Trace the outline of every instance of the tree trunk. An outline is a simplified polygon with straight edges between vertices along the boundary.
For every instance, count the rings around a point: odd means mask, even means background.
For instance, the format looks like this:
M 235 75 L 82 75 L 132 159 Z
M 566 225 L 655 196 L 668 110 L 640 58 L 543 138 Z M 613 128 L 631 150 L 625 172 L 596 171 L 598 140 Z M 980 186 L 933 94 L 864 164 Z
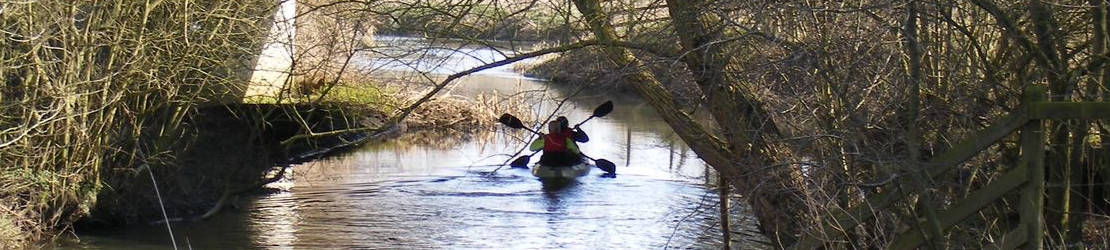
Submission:
M 773 155 L 778 152 L 769 141 L 779 136 L 778 131 L 758 100 L 752 95 L 748 86 L 724 73 L 731 57 L 715 46 L 705 46 L 719 41 L 719 34 L 709 28 L 721 25 L 720 20 L 697 14 L 706 12 L 698 9 L 700 2 L 668 1 L 668 7 L 678 30 L 682 30 L 678 36 L 684 37 L 682 45 L 687 52 L 683 60 L 692 71 L 701 90 L 708 95 L 708 107 L 714 119 L 723 129 L 726 141 L 721 141 L 693 120 L 690 116 L 673 105 L 672 96 L 628 49 L 612 46 L 606 47 L 605 51 L 609 59 L 621 67 L 635 70 L 624 76 L 657 111 L 677 134 L 705 161 L 724 176 L 739 190 L 749 190 L 753 211 L 760 222 L 763 233 L 779 244 L 790 245 L 797 237 L 805 208 L 797 185 L 798 175 L 796 169 L 780 166 L 774 166 Z M 618 42 L 613 29 L 597 0 L 576 0 L 575 4 L 586 20 L 597 39 L 604 44 L 614 44 Z
M 715 16 L 711 1 L 667 0 L 667 7 L 685 56 L 681 59 L 692 72 L 695 81 L 706 97 L 706 104 L 711 114 L 722 129 L 742 175 L 725 177 L 740 180 L 737 187 L 741 190 L 752 190 L 751 202 L 766 234 L 779 242 L 792 243 L 800 231 L 798 226 L 805 208 L 801 198 L 800 172 L 789 166 L 776 166 L 776 158 L 789 154 L 772 143 L 780 138 L 780 132 L 761 101 L 753 95 L 755 88 L 745 81 L 726 72 L 733 58 L 734 51 L 728 50 L 729 44 L 725 43 L 721 27 L 726 25 L 721 17 Z M 719 166 L 730 168 L 735 166 Z
M 923 190 L 919 194 L 919 208 L 914 210 L 922 212 L 926 220 L 925 228 L 918 228 L 928 237 L 932 249 L 946 249 L 946 241 L 937 217 L 935 200 L 928 185 L 932 182 L 921 163 L 920 147 L 921 143 L 921 133 L 917 123 L 920 106 L 920 87 L 923 75 L 922 70 L 922 64 L 923 50 L 921 45 L 918 41 L 918 15 L 915 2 L 909 2 L 907 8 L 907 16 L 903 29 L 904 49 L 908 57 L 906 68 L 909 84 L 909 89 L 907 93 L 908 103 L 904 122 L 907 126 L 906 140 L 908 155 L 908 163 L 902 171 L 909 172 L 912 181 L 911 186 L 917 190 Z

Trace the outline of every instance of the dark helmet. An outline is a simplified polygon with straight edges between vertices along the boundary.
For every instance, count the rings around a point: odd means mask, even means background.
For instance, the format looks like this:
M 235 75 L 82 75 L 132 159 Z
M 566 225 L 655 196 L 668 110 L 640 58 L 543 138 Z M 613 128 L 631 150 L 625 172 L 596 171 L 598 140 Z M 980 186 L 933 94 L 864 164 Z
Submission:
M 556 121 L 550 121 L 548 124 L 548 129 L 549 133 L 557 133 L 563 130 L 562 128 L 562 124 L 560 122 Z
M 569 129 L 569 120 L 564 116 L 558 116 L 555 121 L 558 121 L 560 124 L 561 128 L 565 130 Z

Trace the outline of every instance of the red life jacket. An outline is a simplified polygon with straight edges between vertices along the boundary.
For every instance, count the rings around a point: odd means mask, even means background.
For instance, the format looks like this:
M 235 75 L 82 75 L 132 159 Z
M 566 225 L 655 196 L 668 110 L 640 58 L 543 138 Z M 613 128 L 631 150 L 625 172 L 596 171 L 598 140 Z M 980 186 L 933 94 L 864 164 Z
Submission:
M 567 139 L 571 137 L 572 133 L 569 131 L 565 131 L 557 133 L 551 133 L 544 135 L 544 143 L 543 152 L 563 152 L 567 151 Z

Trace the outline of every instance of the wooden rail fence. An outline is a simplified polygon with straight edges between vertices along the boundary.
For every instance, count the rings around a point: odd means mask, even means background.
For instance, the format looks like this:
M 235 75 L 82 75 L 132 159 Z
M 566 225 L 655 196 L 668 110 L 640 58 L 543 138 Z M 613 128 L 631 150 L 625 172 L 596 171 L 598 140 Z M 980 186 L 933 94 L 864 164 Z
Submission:
M 1002 237 L 992 249 L 1012 249 L 1021 247 L 1027 249 L 1042 249 L 1045 224 L 1043 217 L 1045 185 L 1045 143 L 1044 120 L 1092 119 L 1110 119 L 1110 102 L 1046 102 L 1046 88 L 1042 86 L 1031 86 L 1026 89 L 1021 107 L 944 153 L 921 165 L 925 178 L 937 178 L 1015 131 L 1020 131 L 1021 155 L 1017 166 L 985 186 L 938 213 L 935 220 L 924 219 L 916 228 L 937 228 L 947 230 L 1012 191 L 1022 192 L 1019 206 L 1020 224 Z M 882 211 L 907 196 L 905 192 L 897 192 L 892 190 L 869 197 L 867 201 L 859 206 L 836 212 L 833 221 L 824 225 L 822 232 L 838 232 L 856 227 L 862 222 L 872 218 L 876 211 Z M 913 249 L 928 241 L 928 234 L 912 229 L 897 235 L 891 245 L 891 249 Z M 840 234 L 808 234 L 803 236 L 790 249 L 812 249 L 820 247 L 826 242 L 839 240 L 847 235 Z M 922 190 L 911 190 L 918 193 Z

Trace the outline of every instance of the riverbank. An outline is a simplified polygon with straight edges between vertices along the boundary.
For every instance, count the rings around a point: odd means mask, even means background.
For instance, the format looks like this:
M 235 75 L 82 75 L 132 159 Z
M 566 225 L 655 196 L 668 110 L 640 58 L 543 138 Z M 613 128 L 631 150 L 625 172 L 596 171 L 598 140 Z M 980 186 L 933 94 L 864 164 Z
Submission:
M 25 3 L 9 5 L 0 21 L 13 29 L 5 33 L 12 43 L 0 56 L 11 64 L 0 73 L 5 83 L 0 89 L 0 184 L 0 249 L 48 241 L 70 231 L 78 219 L 101 225 L 144 223 L 162 216 L 158 196 L 170 202 L 166 217 L 194 218 L 205 215 L 239 192 L 272 178 L 291 157 L 313 158 L 356 138 L 322 138 L 286 143 L 288 134 L 309 127 L 315 132 L 348 127 L 361 122 L 345 108 L 334 107 L 221 105 L 242 100 L 242 91 L 258 51 L 244 48 L 263 48 L 274 14 L 273 1 L 203 1 L 192 4 L 93 1 L 77 2 Z M 329 46 L 311 46 L 343 49 L 350 43 L 328 43 L 346 36 L 301 32 L 298 39 L 314 36 Z M 295 76 L 328 75 L 334 67 L 325 65 L 318 71 L 295 68 Z M 328 22 L 297 22 L 339 32 L 338 27 L 357 27 Z M 390 114 L 387 108 L 375 109 L 382 118 Z M 319 66 L 303 60 L 299 67 Z M 321 57 L 317 62 L 334 62 L 331 57 Z M 296 91 L 311 92 L 317 84 Z M 57 58 L 57 51 L 65 51 L 65 58 Z M 61 20 L 82 20 L 86 22 L 57 22 Z M 45 11 L 41 10 L 88 10 L 84 11 Z M 133 32 L 136 27 L 142 27 L 143 32 Z M 316 82 L 335 82 L 327 78 Z M 466 125 L 456 122 L 447 125 Z
M 544 57 L 534 63 L 526 65 L 519 65 L 513 68 L 522 74 L 537 78 L 548 79 L 554 84 L 574 88 L 583 88 L 596 93 L 637 93 L 632 84 L 623 78 L 624 71 L 616 65 L 611 63 L 599 48 L 590 48 L 573 50 Z M 683 64 L 677 64 L 649 54 L 641 54 L 639 58 L 660 59 L 653 62 L 649 60 L 648 68 L 666 88 L 672 90 L 678 103 L 685 107 L 695 107 L 702 93 L 692 82 L 692 78 L 684 68 Z
M 493 125 L 492 113 L 473 101 L 454 98 L 445 98 L 422 105 L 403 124 L 379 130 L 363 129 L 380 127 L 391 119 L 383 106 L 368 105 L 369 101 L 378 104 L 396 102 L 381 99 L 384 95 L 367 95 L 372 91 L 345 86 L 336 88 L 333 96 L 317 105 L 237 104 L 204 107 L 184 113 L 176 131 L 153 131 L 161 126 L 153 123 L 142 129 L 146 135 L 123 147 L 139 147 L 143 155 L 136 155 L 134 161 L 118 163 L 100 170 L 99 189 L 91 191 L 91 198 L 74 206 L 83 208 L 53 227 L 36 223 L 31 213 L 9 206 L 14 202 L 6 202 L 0 208 L 0 249 L 47 243 L 70 230 L 93 230 L 139 224 L 204 220 L 228 206 L 235 206 L 237 198 L 255 195 L 264 184 L 279 180 L 287 167 L 328 156 L 362 144 L 386 140 L 406 134 L 445 133 L 464 134 Z M 289 139 L 304 134 L 306 125 L 314 133 L 349 130 L 355 131 L 327 136 L 313 136 L 298 140 Z M 19 183 L 4 181 L 5 187 Z
M 314 132 L 334 131 L 385 124 L 385 115 L 380 111 L 331 105 L 310 106 L 295 105 L 233 104 L 200 108 L 189 118 L 183 121 L 186 133 L 170 138 L 177 141 L 166 148 L 156 149 L 155 143 L 142 143 L 140 148 L 150 148 L 151 160 L 135 162 L 131 167 L 109 169 L 100 182 L 107 187 L 98 193 L 89 215 L 79 220 L 79 227 L 99 227 L 122 226 L 139 223 L 156 223 L 162 220 L 178 221 L 201 220 L 217 212 L 237 197 L 251 192 L 265 184 L 280 179 L 284 168 L 301 161 L 309 160 L 321 153 L 312 153 L 318 149 L 338 147 L 350 142 L 377 135 L 361 132 L 340 134 L 282 143 L 310 128 Z
M 172 149 L 176 154 L 173 163 L 155 167 L 144 166 L 154 173 L 154 182 L 141 164 L 133 171 L 120 175 L 110 175 L 103 180 L 104 185 L 112 187 L 101 192 L 90 215 L 78 222 L 78 231 L 141 224 L 203 220 L 217 213 L 225 206 L 235 206 L 237 198 L 256 194 L 264 185 L 284 178 L 287 168 L 295 168 L 297 164 L 323 158 L 363 144 L 386 140 L 407 134 L 432 133 L 466 133 L 493 125 L 490 113 L 479 109 L 480 105 L 450 98 L 427 103 L 414 111 L 413 115 L 402 124 L 387 127 L 392 118 L 379 107 L 354 104 L 359 98 L 343 91 L 352 91 L 356 89 L 346 89 L 336 93 L 336 97 L 320 105 L 285 105 L 245 104 L 209 107 L 199 110 L 189 125 L 196 133 L 179 147 Z M 346 100 L 351 102 L 334 102 L 345 98 L 355 98 Z M 156 184 L 160 193 L 152 192 Z M 321 135 L 304 137 L 315 133 Z

